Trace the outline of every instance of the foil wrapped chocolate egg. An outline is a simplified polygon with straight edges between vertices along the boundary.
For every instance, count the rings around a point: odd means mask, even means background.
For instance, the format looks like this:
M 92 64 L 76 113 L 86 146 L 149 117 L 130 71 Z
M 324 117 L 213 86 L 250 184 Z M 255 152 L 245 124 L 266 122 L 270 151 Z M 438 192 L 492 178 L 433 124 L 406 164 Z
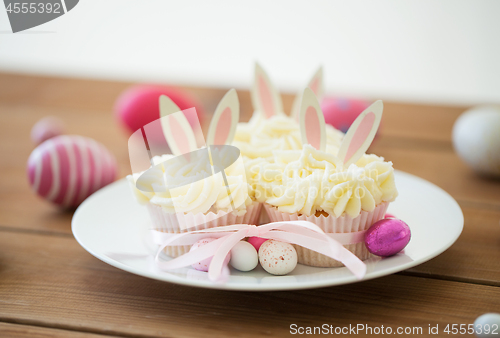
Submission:
M 377 221 L 367 231 L 365 235 L 365 244 L 367 248 L 372 254 L 383 257 L 388 257 L 396 254 L 403 250 L 409 242 L 411 237 L 411 232 L 409 226 L 404 222 L 398 219 L 392 218 L 388 218 Z

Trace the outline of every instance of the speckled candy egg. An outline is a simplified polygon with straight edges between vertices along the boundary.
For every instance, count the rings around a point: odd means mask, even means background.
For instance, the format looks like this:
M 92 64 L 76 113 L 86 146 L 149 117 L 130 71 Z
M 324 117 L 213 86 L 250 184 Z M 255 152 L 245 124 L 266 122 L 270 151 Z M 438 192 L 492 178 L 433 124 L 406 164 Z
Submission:
M 192 265 L 193 268 L 199 271 L 202 271 L 207 272 L 210 264 L 212 260 L 212 256 L 197 263 L 193 264 Z M 218 238 L 204 238 L 194 243 L 190 249 L 190 252 L 199 248 L 217 239 Z M 231 253 L 229 253 L 226 257 L 224 261 L 224 265 L 228 264 L 231 257 Z
M 376 222 L 369 228 L 365 234 L 365 244 L 369 252 L 377 256 L 386 257 L 394 255 L 404 249 L 410 240 L 411 236 L 411 232 L 409 226 L 404 222 L 398 219 L 392 218 L 386 218 Z
M 362 113 L 371 103 L 362 100 L 326 97 L 322 102 L 321 107 L 325 118 L 325 122 L 340 130 L 345 133 L 360 113 Z
M 484 338 L 489 337 L 498 337 L 500 334 L 500 314 L 496 313 L 487 313 L 480 316 L 475 320 L 474 325 L 475 333 L 476 337 Z
M 116 162 L 112 154 L 101 144 L 90 138 L 73 135 L 65 135 L 52 138 L 39 145 L 30 155 L 27 166 L 28 177 L 32 190 L 45 199 L 63 207 L 76 207 L 86 198 L 94 192 L 115 180 L 117 172 Z
M 460 116 L 455 123 L 453 130 L 453 145 L 458 155 L 475 171 L 484 175 L 495 176 L 500 177 L 500 107 L 494 106 L 481 106 L 470 109 Z
M 269 273 L 275 275 L 285 275 L 293 271 L 297 264 L 297 254 L 295 248 L 290 244 L 272 240 L 268 240 L 261 245 L 258 253 L 259 255 L 259 261 L 262 267 Z
M 257 251 L 251 243 L 243 241 L 239 241 L 231 250 L 231 256 L 230 263 L 232 267 L 240 271 L 251 271 L 257 266 L 258 262 L 258 255 Z
M 116 118 L 127 128 L 130 133 L 134 132 L 143 126 L 155 120 L 159 119 L 159 96 L 166 95 L 182 110 L 195 107 L 199 120 L 203 120 L 203 111 L 201 105 L 188 95 L 181 90 L 169 87 L 148 85 L 138 85 L 125 90 L 119 97 L 115 103 L 114 109 Z M 152 126 L 159 130 L 150 130 L 148 134 L 155 135 L 162 135 L 161 128 L 159 124 Z M 196 121 L 190 121 L 191 115 L 186 116 L 192 126 Z
M 49 139 L 64 134 L 64 123 L 58 118 L 52 116 L 48 116 L 41 119 L 34 125 L 31 131 L 31 138 L 34 143 L 38 145 Z

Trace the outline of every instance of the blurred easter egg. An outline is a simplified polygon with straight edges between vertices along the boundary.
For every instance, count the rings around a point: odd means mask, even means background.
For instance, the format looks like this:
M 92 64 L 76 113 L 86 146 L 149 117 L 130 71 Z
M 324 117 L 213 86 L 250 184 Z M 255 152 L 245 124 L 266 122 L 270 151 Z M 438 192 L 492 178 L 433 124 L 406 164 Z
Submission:
M 163 86 L 143 85 L 138 85 L 125 90 L 119 97 L 115 103 L 114 111 L 117 118 L 120 122 L 131 133 L 139 129 L 145 125 L 155 120 L 159 119 L 159 96 L 166 95 L 182 110 L 195 107 L 200 123 L 203 118 L 203 110 L 200 104 L 193 99 L 186 93 L 181 90 Z M 160 124 L 153 125 L 158 131 L 149 131 L 149 135 L 163 135 Z M 193 120 L 196 116 L 185 115 L 192 126 L 199 122 Z
M 38 145 L 45 141 L 49 139 L 64 134 L 64 123 L 58 118 L 52 116 L 48 116 L 41 119 L 35 124 L 31 130 L 31 138 L 34 144 Z
M 475 320 L 474 325 L 475 333 L 476 337 L 482 338 L 491 337 L 497 337 L 500 333 L 500 314 L 496 313 L 487 313 L 480 316 Z
M 411 232 L 409 226 L 404 222 L 398 219 L 390 218 L 386 218 L 376 222 L 365 232 L 365 244 L 369 252 L 375 255 L 383 257 L 388 257 L 396 254 L 403 250 L 409 242 L 411 237 Z
M 500 176 L 500 106 L 478 106 L 467 111 L 460 116 L 455 123 L 453 129 L 453 143 L 455 150 L 462 160 L 478 173 L 483 175 L 492 176 Z
M 325 120 L 326 123 L 345 133 L 357 117 L 360 114 L 371 104 L 363 100 L 327 97 L 322 100 L 321 107 L 324 114 Z
M 62 135 L 47 140 L 34 149 L 28 160 L 27 169 L 29 183 L 33 191 L 45 199 L 63 207 L 76 207 L 91 194 L 115 180 L 117 173 L 117 166 L 113 155 L 101 144 L 90 138 L 74 135 Z

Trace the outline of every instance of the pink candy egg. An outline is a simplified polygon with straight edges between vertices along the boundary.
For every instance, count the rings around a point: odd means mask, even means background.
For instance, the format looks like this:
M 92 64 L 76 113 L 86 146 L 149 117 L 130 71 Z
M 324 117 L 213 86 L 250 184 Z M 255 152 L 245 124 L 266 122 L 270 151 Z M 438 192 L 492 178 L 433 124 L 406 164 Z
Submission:
M 137 85 L 125 90 L 119 97 L 115 103 L 114 111 L 117 118 L 128 130 L 131 133 L 139 129 L 145 125 L 160 118 L 159 111 L 159 96 L 166 95 L 182 110 L 195 107 L 200 122 L 203 117 L 203 111 L 201 105 L 194 100 L 187 94 L 180 90 L 169 87 L 148 85 Z M 155 124 L 159 132 L 148 131 L 155 135 L 162 135 L 160 124 Z M 190 116 L 187 116 L 191 125 L 198 122 L 190 120 Z
M 192 265 L 193 268 L 200 271 L 203 271 L 207 272 L 210 264 L 212 260 L 212 257 L 210 257 Z M 202 246 L 203 246 L 217 239 L 218 238 L 205 238 L 198 241 L 190 248 L 190 252 L 197 249 Z M 224 265 L 228 264 L 231 257 L 231 255 L 229 252 L 224 261 Z
M 295 248 L 291 244 L 273 240 L 268 240 L 262 244 L 258 252 L 259 260 L 262 267 L 269 273 L 275 275 L 285 275 L 293 271 L 297 264 L 298 257 Z
M 64 207 L 76 207 L 91 194 L 115 180 L 117 172 L 117 166 L 113 155 L 101 144 L 90 138 L 73 135 L 62 135 L 47 140 L 34 149 L 28 160 L 27 166 L 28 178 L 32 190 L 45 199 L 51 202 Z
M 34 143 L 38 145 L 45 141 L 49 139 L 64 134 L 64 123 L 59 119 L 55 117 L 49 116 L 41 119 L 34 125 L 31 131 L 31 138 Z
M 326 97 L 322 102 L 321 107 L 325 118 L 325 122 L 340 130 L 345 133 L 360 113 L 361 113 L 371 104 L 365 101 L 357 99 L 347 99 Z
M 388 218 L 377 221 L 369 228 L 365 234 L 365 244 L 369 252 L 377 256 L 386 257 L 394 255 L 404 249 L 409 242 L 411 237 L 411 232 L 409 226 L 404 222 L 398 219 L 392 218 Z
M 249 237 L 248 239 L 248 243 L 252 244 L 258 253 L 260 247 L 264 242 L 268 240 L 268 239 L 263 238 L 259 237 Z

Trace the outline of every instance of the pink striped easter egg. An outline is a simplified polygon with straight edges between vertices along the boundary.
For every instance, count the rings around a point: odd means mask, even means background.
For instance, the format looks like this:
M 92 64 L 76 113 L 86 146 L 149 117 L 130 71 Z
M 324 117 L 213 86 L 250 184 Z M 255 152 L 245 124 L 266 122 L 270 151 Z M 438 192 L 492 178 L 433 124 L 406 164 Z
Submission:
M 39 145 L 31 154 L 28 160 L 27 171 L 30 185 L 33 191 L 48 201 L 64 207 L 76 207 L 91 194 L 115 180 L 117 172 L 117 166 L 113 155 L 101 144 L 90 138 L 74 135 L 62 135 L 50 139 Z

